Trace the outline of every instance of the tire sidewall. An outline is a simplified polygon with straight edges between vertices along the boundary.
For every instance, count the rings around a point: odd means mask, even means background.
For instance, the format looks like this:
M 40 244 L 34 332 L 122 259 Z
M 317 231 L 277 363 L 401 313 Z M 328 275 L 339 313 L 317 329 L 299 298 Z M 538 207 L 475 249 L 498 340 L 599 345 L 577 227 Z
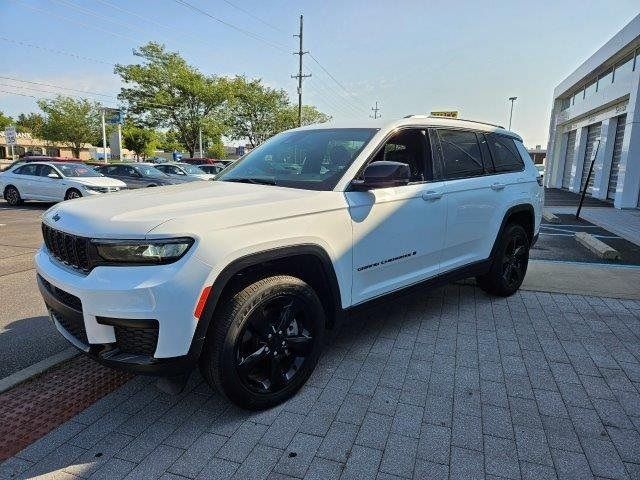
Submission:
M 497 270 L 496 272 L 499 276 L 504 291 L 513 293 L 519 289 L 526 275 L 528 265 L 530 244 L 528 236 L 524 228 L 518 224 L 509 224 L 503 234 L 498 257 L 497 260 Z M 502 261 L 506 253 L 506 250 L 510 241 L 515 236 L 519 236 L 525 241 L 526 249 L 525 262 L 523 272 L 522 279 L 515 288 L 509 286 L 504 283 L 502 276 L 503 273 L 502 268 Z
M 220 383 L 225 394 L 234 402 L 241 401 L 246 408 L 260 409 L 280 403 L 294 394 L 306 381 L 315 368 L 322 349 L 325 314 L 322 306 L 317 296 L 311 287 L 299 279 L 290 277 L 285 281 L 266 286 L 255 292 L 235 314 L 227 331 L 222 345 L 219 352 Z M 241 381 L 236 369 L 236 343 L 253 311 L 263 303 L 286 294 L 295 295 L 303 301 L 308 309 L 313 327 L 314 340 L 312 353 L 306 360 L 302 369 L 296 374 L 296 378 L 281 391 L 271 394 L 259 394 L 248 389 Z
M 8 186 L 5 192 L 5 199 L 10 206 L 16 206 L 20 205 L 21 199 L 21 197 L 17 188 L 13 186 Z M 15 192 L 15 200 L 9 200 L 11 192 Z
M 82 195 L 77 189 L 73 188 L 68 190 L 65 196 L 65 200 L 70 200 L 83 197 L 82 196 Z M 72 194 L 77 194 L 77 196 L 73 197 L 72 198 Z

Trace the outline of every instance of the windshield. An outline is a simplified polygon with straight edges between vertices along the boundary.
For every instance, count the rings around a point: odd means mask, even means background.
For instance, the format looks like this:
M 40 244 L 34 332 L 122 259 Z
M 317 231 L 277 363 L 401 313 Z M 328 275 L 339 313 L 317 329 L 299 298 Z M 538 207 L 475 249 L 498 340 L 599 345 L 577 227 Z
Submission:
M 205 173 L 203 170 L 196 166 L 187 164 L 180 165 L 180 167 L 188 174 L 195 174 L 200 175 Z
M 335 128 L 284 132 L 272 138 L 253 150 L 240 160 L 223 171 L 216 180 L 234 182 L 261 183 L 288 187 L 318 190 L 332 190 L 345 171 L 377 131 L 372 128 Z
M 78 164 L 56 164 L 56 168 L 66 177 L 102 177 L 103 175 L 89 166 Z
M 135 169 L 145 177 L 150 177 L 157 178 L 166 177 L 167 175 L 153 166 L 145 166 L 139 165 L 134 167 Z

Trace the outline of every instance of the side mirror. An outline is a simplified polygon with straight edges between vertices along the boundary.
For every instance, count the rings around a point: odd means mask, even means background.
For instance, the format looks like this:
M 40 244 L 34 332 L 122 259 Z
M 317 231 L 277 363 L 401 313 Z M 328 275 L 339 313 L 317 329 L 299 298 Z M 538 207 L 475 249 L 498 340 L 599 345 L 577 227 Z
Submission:
M 411 174 L 408 164 L 391 161 L 377 161 L 369 164 L 364 171 L 361 179 L 352 180 L 351 185 L 354 191 L 365 191 L 380 188 L 392 187 L 405 185 L 410 182 Z
M 48 174 L 47 177 L 53 179 L 58 179 L 62 178 L 57 174 L 58 173 L 52 172 Z

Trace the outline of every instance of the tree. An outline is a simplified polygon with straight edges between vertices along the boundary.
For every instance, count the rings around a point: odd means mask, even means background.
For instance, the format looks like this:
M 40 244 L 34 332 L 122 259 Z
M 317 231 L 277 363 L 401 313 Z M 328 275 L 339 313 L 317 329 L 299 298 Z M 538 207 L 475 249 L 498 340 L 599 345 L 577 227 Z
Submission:
M 125 123 L 122 130 L 122 137 L 125 148 L 133 151 L 137 158 L 145 158 L 153 155 L 155 151 L 158 139 L 155 131 L 151 129 L 142 127 L 131 123 Z
M 233 139 L 240 140 L 248 139 L 250 146 L 255 147 L 270 137 L 286 129 L 297 127 L 297 106 L 291 105 L 287 93 L 283 90 L 279 90 L 263 85 L 260 79 L 247 80 L 245 77 L 239 76 L 231 81 L 233 95 L 227 115 L 227 123 L 229 127 L 228 136 Z M 313 106 L 304 105 L 302 112 L 303 124 L 319 123 L 327 121 L 330 117 L 320 112 Z
M 0 110 L 0 129 L 4 131 L 4 129 L 8 126 L 12 125 L 13 121 L 13 119 L 2 112 Z
M 71 147 L 75 158 L 79 158 L 80 151 L 84 144 L 90 143 L 99 135 L 100 127 L 100 107 L 97 103 L 84 99 L 77 99 L 65 96 L 59 96 L 50 100 L 39 100 L 38 104 L 44 115 L 42 128 L 40 133 L 43 139 L 64 144 Z
M 143 64 L 116 65 L 115 70 L 125 84 L 118 97 L 128 104 L 128 112 L 141 125 L 157 128 L 168 128 L 175 132 L 178 140 L 193 156 L 198 147 L 200 128 L 204 133 L 214 125 L 216 129 L 220 129 L 218 117 L 222 106 L 228 98 L 228 81 L 214 76 L 205 76 L 194 67 L 189 65 L 178 53 L 166 51 L 164 46 L 153 41 L 133 52 L 143 60 Z
M 158 138 L 157 147 L 165 151 L 170 152 L 181 150 L 182 145 L 178 139 L 177 133 L 173 130 L 170 129 L 164 132 L 161 131 L 156 132 Z
M 207 150 L 207 157 L 212 158 L 219 159 L 223 159 L 227 156 L 225 147 L 220 138 L 211 144 Z
M 42 115 L 38 113 L 32 113 L 26 114 L 22 113 L 17 117 L 16 124 L 17 130 L 21 132 L 28 133 L 35 137 L 40 137 L 41 135 L 42 127 L 44 123 L 44 119 Z

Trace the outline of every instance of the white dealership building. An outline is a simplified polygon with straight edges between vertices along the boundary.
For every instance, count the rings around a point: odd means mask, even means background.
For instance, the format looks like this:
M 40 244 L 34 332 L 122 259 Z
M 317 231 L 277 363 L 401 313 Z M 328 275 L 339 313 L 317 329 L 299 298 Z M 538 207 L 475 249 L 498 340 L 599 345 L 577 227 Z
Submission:
M 562 188 L 578 193 L 586 183 L 591 163 L 594 159 L 593 171 L 588 183 L 588 194 L 596 198 L 613 202 L 616 208 L 640 208 L 640 14 L 620 31 L 555 88 L 549 132 L 548 154 L 545 181 L 547 187 Z

